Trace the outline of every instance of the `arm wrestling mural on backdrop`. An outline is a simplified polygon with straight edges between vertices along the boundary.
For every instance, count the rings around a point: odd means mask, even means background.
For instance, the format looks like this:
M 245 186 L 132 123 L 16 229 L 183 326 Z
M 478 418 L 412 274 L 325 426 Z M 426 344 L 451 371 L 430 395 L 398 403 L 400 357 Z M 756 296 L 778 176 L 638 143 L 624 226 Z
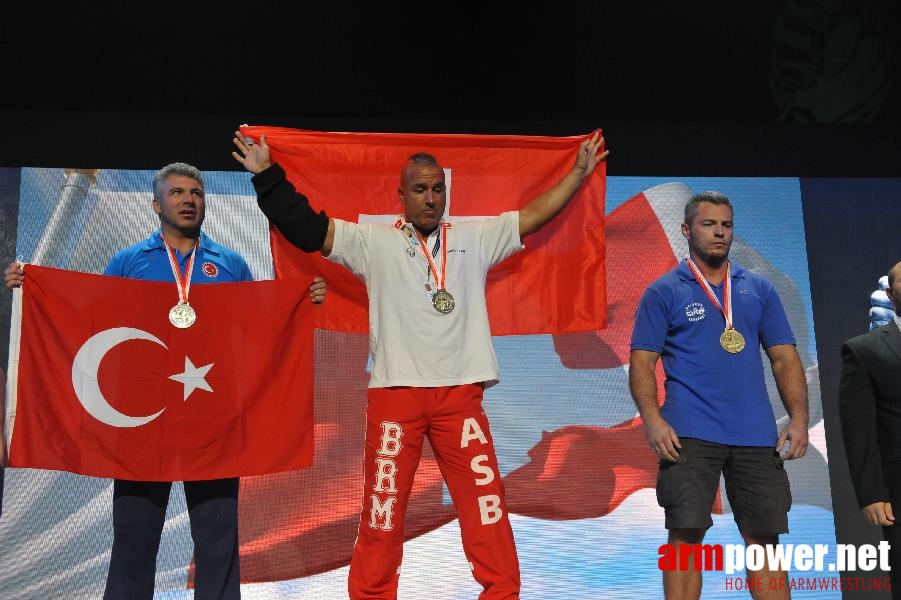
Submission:
M 687 252 L 679 230 L 684 202 L 694 192 L 714 188 L 729 195 L 735 206 L 736 237 L 732 252 L 737 261 L 773 281 L 785 305 L 809 379 L 811 450 L 806 458 L 787 464 L 794 497 L 786 543 L 836 545 L 808 270 L 800 181 L 793 178 L 606 178 L 606 264 L 607 328 L 595 332 L 494 337 L 502 381 L 485 393 L 522 565 L 524 596 L 564 598 L 632 598 L 659 588 L 658 547 L 665 542 L 662 511 L 655 500 L 656 462 L 645 441 L 627 386 L 628 343 L 635 307 L 646 284 L 674 266 Z M 366 335 L 319 330 L 315 333 L 315 457 L 311 468 L 242 479 L 240 513 L 243 593 L 248 598 L 345 598 L 346 576 L 358 518 L 368 351 Z M 111 541 L 111 481 L 61 472 L 7 468 L 0 533 L 0 590 L 18 590 L 26 597 L 96 598 L 103 588 Z M 114 250 L 145 237 L 156 225 L 146 188 L 152 172 L 101 170 L 88 174 L 60 169 L 22 168 L 18 191 L 17 253 L 30 262 L 98 274 Z M 406 521 L 407 540 L 400 597 L 422 597 L 416 586 L 427 584 L 429 597 L 449 599 L 478 594 L 463 557 L 454 511 L 429 451 L 425 452 Z M 268 230 L 246 173 L 207 173 L 208 233 L 245 255 L 256 280 L 274 278 Z M 181 490 L 175 486 L 158 560 L 157 598 L 186 598 L 191 585 L 191 550 L 187 515 Z M 724 493 L 716 506 L 708 543 L 740 543 Z M 705 577 L 705 598 L 732 597 L 720 572 Z M 777 419 L 785 415 L 769 376 L 770 394 Z M 840 598 L 840 592 L 800 592 L 795 597 Z

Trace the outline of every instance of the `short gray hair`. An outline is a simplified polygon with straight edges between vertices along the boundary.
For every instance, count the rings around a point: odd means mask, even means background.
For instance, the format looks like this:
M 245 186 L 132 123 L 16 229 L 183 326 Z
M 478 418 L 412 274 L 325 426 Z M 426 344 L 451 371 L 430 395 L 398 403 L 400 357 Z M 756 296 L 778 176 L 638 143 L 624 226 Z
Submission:
M 184 176 L 194 179 L 200 183 L 201 188 L 205 188 L 203 177 L 201 171 L 195 167 L 189 164 L 181 162 L 176 162 L 165 166 L 155 173 L 152 184 L 153 190 L 153 197 L 160 200 L 162 183 L 169 177 L 173 175 Z

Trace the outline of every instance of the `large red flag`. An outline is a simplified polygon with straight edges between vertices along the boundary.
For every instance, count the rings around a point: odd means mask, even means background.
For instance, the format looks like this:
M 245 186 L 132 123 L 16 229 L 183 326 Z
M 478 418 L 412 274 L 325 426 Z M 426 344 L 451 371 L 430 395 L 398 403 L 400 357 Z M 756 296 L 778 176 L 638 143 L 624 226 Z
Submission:
M 251 582 L 293 579 L 348 565 L 359 521 L 362 468 L 362 453 L 368 373 L 364 370 L 369 346 L 363 336 L 345 336 L 338 342 L 318 346 L 316 374 L 323 383 L 316 408 L 317 435 L 317 463 L 307 470 L 243 480 L 241 492 L 241 581 Z M 510 513 L 552 520 L 597 518 L 611 513 L 635 491 L 656 485 L 657 459 L 647 444 L 641 420 L 638 416 L 606 428 L 573 423 L 539 435 L 539 441 L 527 451 L 529 459 L 503 477 Z M 603 331 L 554 337 L 561 363 L 572 369 L 619 369 L 628 362 L 628 347 L 634 315 L 642 291 L 649 283 L 678 263 L 658 215 L 644 194 L 639 194 L 609 214 L 606 224 L 610 254 L 607 267 L 611 274 L 609 327 Z M 405 523 L 405 539 L 411 539 L 453 521 L 457 513 L 446 500 L 438 467 L 430 448 L 426 447 L 415 479 Z M 328 519 L 306 507 L 329 506 Z M 685 199 L 681 195 L 670 205 L 680 212 Z M 626 387 L 621 388 L 622 402 L 633 404 Z M 677 216 L 666 215 L 663 222 L 676 222 Z M 586 399 L 573 397 L 573 407 Z M 658 383 L 664 379 L 658 362 Z M 293 498 L 296 506 L 282 499 Z
M 195 324 L 183 330 L 169 324 L 168 311 L 178 298 L 173 284 L 80 273 L 28 265 L 26 283 L 14 296 L 6 421 L 9 466 L 59 470 L 94 476 L 157 481 L 197 480 L 288 471 L 311 465 L 313 452 L 313 329 L 317 308 L 308 301 L 308 281 L 290 280 L 192 285 L 189 299 L 198 316 Z
M 451 221 L 517 210 L 553 185 L 572 168 L 580 142 L 593 134 L 564 137 L 434 134 L 355 133 L 322 132 L 273 127 L 244 126 L 240 133 L 258 140 L 265 134 L 273 159 L 283 167 L 291 181 L 316 210 L 324 209 L 329 216 L 354 222 L 389 221 L 403 211 L 397 192 L 401 170 L 409 155 L 422 151 L 435 155 L 445 169 L 448 186 L 447 218 Z M 562 214 L 525 240 L 525 249 L 489 271 L 486 291 L 492 335 L 507 335 L 596 331 L 606 326 L 605 249 L 604 235 L 605 163 L 600 165 Z M 318 253 L 305 254 L 286 241 L 275 228 L 270 235 L 276 277 L 324 276 L 329 284 L 329 300 L 324 306 L 326 329 L 364 333 L 368 331 L 366 287 L 347 270 L 323 259 Z

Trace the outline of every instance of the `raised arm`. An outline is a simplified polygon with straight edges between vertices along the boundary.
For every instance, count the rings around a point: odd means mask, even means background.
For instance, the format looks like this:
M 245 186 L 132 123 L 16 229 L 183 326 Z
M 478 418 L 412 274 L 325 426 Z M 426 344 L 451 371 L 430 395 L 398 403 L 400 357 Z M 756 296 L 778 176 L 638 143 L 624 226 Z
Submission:
M 630 354 L 629 377 L 630 392 L 643 421 L 648 444 L 658 457 L 672 461 L 678 461 L 678 450 L 681 446 L 677 435 L 671 426 L 663 418 L 660 412 L 657 395 L 656 364 L 660 356 L 659 353 L 646 350 L 632 350 Z
M 776 446 L 777 450 L 781 452 L 786 442 L 790 440 L 790 448 L 783 458 L 790 460 L 806 456 L 808 444 L 809 411 L 806 378 L 802 364 L 796 348 L 793 344 L 782 344 L 765 348 L 770 361 L 774 377 L 781 400 L 789 416 L 789 422 L 780 433 Z
M 593 173 L 599 163 L 607 158 L 609 152 L 605 147 L 605 139 L 600 136 L 600 132 L 596 132 L 593 136 L 580 144 L 578 154 L 574 165 L 570 171 L 550 189 L 535 198 L 527 205 L 519 211 L 519 232 L 521 237 L 537 231 L 565 208 L 586 179 Z
M 324 256 L 328 256 L 331 252 L 334 236 L 334 223 L 323 210 L 317 213 L 312 209 L 306 196 L 297 192 L 293 185 L 287 179 L 284 170 L 277 164 L 271 163 L 270 152 L 265 136 L 261 136 L 260 143 L 256 144 L 236 130 L 233 142 L 239 151 L 232 151 L 232 156 L 253 174 L 251 181 L 256 189 L 258 205 L 269 221 L 278 228 L 288 241 L 305 252 L 321 251 Z

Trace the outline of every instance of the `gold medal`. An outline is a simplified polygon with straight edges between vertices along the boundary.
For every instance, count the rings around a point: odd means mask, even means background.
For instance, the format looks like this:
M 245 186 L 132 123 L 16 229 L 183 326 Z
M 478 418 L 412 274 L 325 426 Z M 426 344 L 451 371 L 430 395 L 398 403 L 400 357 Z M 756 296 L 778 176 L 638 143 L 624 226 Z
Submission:
M 720 337 L 720 343 L 723 349 L 732 354 L 741 352 L 745 346 L 745 338 L 733 327 L 733 308 L 731 298 L 731 263 L 727 263 L 725 277 L 723 281 L 723 304 L 720 303 L 709 283 L 690 257 L 686 261 L 688 267 L 704 290 L 710 300 L 725 316 L 726 328 Z
M 737 353 L 742 351 L 745 346 L 745 340 L 741 333 L 734 329 L 727 329 L 720 335 L 720 344 L 728 353 Z
M 180 303 L 172 307 L 169 312 L 169 319 L 171 324 L 178 328 L 187 328 L 193 325 L 196 320 L 196 314 L 194 310 L 188 303 Z
M 432 297 L 432 303 L 434 308 L 439 312 L 443 314 L 448 314 L 455 308 L 455 301 L 453 296 L 445 290 L 441 289 L 434 293 Z

